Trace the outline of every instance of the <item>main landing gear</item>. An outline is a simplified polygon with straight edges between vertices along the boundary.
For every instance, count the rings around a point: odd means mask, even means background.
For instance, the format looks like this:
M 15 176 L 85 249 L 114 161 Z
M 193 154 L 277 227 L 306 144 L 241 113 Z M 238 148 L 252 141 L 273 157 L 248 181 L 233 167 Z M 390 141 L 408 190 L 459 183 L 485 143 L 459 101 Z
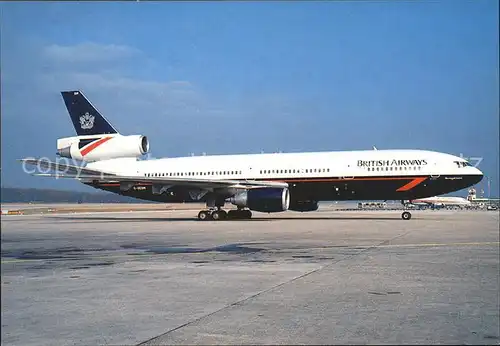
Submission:
M 252 212 L 247 209 L 243 209 L 231 210 L 227 212 L 221 209 L 212 209 L 208 210 L 204 210 L 200 211 L 198 215 L 198 219 L 202 221 L 211 220 L 220 221 L 218 220 L 233 219 L 250 219 L 252 216 Z

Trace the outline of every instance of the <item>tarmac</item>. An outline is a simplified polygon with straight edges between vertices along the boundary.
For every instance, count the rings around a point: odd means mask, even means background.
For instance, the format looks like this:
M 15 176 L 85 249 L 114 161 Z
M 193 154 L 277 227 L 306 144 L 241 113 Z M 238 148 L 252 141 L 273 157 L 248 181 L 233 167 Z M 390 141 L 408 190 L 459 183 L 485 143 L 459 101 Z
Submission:
M 500 344 L 499 295 L 500 272 L 499 212 L 477 211 L 414 211 L 412 220 L 401 220 L 399 211 L 338 211 L 323 205 L 319 211 L 306 213 L 290 212 L 271 214 L 254 213 L 253 220 L 211 221 L 196 221 L 197 210 L 176 210 L 109 212 L 102 205 L 101 212 L 61 213 L 34 213 L 30 215 L 2 215 L 2 345 L 57 345 L 268 344 Z

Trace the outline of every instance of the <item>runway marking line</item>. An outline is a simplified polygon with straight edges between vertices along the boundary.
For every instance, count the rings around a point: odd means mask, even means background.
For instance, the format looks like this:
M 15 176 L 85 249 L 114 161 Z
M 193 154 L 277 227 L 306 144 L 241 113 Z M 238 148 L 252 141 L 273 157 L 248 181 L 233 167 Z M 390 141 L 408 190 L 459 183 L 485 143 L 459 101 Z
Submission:
M 165 332 L 150 338 L 136 345 L 141 346 L 157 344 L 157 341 L 176 331 L 205 319 L 220 312 L 251 300 L 261 295 L 272 291 L 318 272 L 326 268 L 331 267 L 338 263 L 383 246 L 387 246 L 390 242 L 408 235 L 412 231 L 407 231 L 383 242 L 371 246 L 367 246 L 356 253 L 347 255 L 343 258 L 335 260 L 330 263 L 325 265 L 321 265 L 317 268 L 308 271 L 304 273 L 275 285 L 228 304 L 222 307 L 204 315 L 185 322 L 175 327 L 171 328 Z M 500 244 L 500 242 L 484 242 L 487 244 Z M 482 243 L 474 243 L 477 244 L 484 244 Z M 349 247 L 345 247 L 344 249 Z

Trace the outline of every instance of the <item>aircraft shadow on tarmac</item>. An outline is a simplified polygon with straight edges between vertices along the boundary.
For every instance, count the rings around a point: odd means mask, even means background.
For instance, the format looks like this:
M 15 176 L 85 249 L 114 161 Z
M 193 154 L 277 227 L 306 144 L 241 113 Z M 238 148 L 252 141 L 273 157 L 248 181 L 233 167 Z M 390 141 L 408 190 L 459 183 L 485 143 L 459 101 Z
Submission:
M 150 217 L 127 217 L 105 216 L 92 216 L 88 217 L 84 216 L 80 217 L 68 216 L 54 216 L 49 218 L 60 220 L 85 221 L 106 222 L 162 222 L 199 221 L 196 217 Z M 310 221 L 319 220 L 385 220 L 399 221 L 402 219 L 398 216 L 388 217 L 345 217 L 337 216 L 327 217 L 323 216 L 315 217 L 302 217 L 299 216 L 295 217 L 264 218 L 254 217 L 250 219 L 239 219 L 215 221 L 211 220 L 202 222 L 257 222 L 261 221 L 266 222 L 272 222 L 284 220 L 308 220 Z

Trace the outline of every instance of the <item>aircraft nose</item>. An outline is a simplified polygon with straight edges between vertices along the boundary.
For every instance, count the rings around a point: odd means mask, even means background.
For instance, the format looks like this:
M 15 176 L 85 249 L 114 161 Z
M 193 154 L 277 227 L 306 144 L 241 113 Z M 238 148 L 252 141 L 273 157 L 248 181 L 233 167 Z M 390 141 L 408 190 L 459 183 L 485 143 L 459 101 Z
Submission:
M 474 167 L 472 167 L 471 174 L 474 178 L 474 184 L 476 184 L 480 182 L 483 178 L 484 175 L 483 174 L 478 168 Z

